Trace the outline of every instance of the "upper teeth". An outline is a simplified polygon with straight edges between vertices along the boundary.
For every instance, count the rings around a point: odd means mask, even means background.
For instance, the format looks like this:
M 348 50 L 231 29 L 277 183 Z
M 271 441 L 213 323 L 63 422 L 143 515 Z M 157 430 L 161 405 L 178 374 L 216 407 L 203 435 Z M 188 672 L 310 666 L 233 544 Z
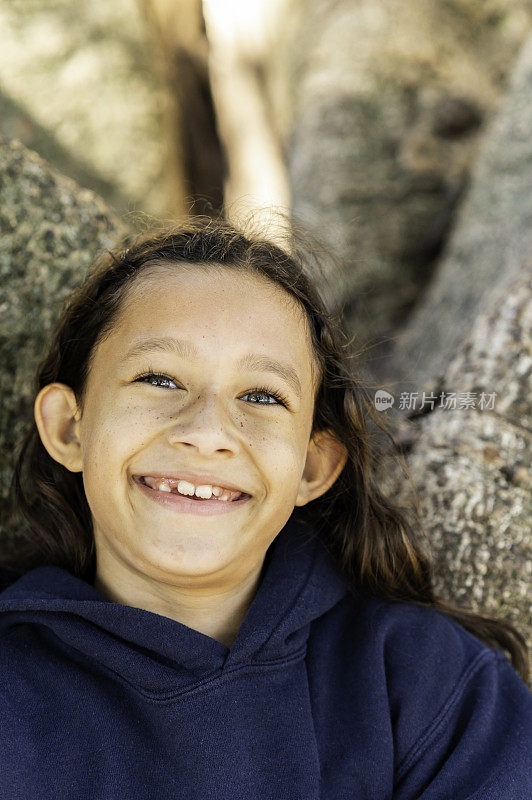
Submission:
M 151 488 L 166 492 L 171 492 L 173 488 L 177 488 L 178 493 L 190 496 L 195 495 L 203 499 L 209 499 L 214 495 L 218 500 L 226 501 L 233 499 L 239 496 L 242 492 L 229 490 L 222 487 L 204 484 L 196 486 L 192 483 L 185 480 L 178 480 L 166 478 L 155 478 L 148 476 L 144 476 L 144 480 Z

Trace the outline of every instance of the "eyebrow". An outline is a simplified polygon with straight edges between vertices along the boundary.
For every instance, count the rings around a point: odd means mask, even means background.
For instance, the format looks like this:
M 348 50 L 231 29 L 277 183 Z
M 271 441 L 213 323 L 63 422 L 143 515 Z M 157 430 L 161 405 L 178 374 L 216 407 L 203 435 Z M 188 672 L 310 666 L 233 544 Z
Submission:
M 182 358 L 193 361 L 199 359 L 199 352 L 194 344 L 189 341 L 168 337 L 141 339 L 134 343 L 126 355 L 124 360 L 129 361 L 148 352 L 159 351 L 176 354 Z M 300 399 L 302 395 L 301 382 L 295 369 L 287 364 L 282 363 L 269 357 L 252 353 L 247 353 L 237 363 L 236 367 L 253 371 L 271 372 L 282 378 L 288 383 Z

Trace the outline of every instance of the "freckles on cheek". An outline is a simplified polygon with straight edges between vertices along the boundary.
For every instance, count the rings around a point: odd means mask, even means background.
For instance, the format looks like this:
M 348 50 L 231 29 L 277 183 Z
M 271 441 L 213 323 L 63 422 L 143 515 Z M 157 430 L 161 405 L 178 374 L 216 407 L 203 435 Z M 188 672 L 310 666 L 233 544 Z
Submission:
M 151 426 L 156 424 L 161 419 L 161 415 L 157 413 L 149 413 L 142 406 L 126 405 L 123 409 L 117 410 L 113 416 L 112 424 L 115 431 L 119 432 L 134 433 L 144 431 Z

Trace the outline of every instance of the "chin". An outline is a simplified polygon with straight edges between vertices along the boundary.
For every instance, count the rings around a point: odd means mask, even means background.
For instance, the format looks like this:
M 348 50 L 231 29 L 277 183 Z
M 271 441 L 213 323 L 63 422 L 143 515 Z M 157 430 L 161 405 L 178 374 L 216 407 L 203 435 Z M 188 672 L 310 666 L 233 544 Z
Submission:
M 217 571 L 227 563 L 222 550 L 212 542 L 207 542 L 199 536 L 189 536 L 179 537 L 179 541 L 173 540 L 152 548 L 147 552 L 143 553 L 143 561 L 151 566 L 157 574 L 163 573 L 168 576 L 203 575 Z

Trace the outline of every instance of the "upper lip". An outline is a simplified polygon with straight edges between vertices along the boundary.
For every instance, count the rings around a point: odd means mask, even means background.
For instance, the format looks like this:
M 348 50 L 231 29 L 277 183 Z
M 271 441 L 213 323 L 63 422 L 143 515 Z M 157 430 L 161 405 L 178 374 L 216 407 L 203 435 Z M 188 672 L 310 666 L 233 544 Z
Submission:
M 141 473 L 137 473 L 132 477 L 137 478 L 148 476 L 158 479 L 169 478 L 173 480 L 184 480 L 188 481 L 196 486 L 203 485 L 219 486 L 219 487 L 233 491 L 241 492 L 245 494 L 252 494 L 241 487 L 229 482 L 224 478 L 218 477 L 211 474 L 195 473 L 184 470 L 180 470 L 178 473 L 170 471 L 146 471 Z

